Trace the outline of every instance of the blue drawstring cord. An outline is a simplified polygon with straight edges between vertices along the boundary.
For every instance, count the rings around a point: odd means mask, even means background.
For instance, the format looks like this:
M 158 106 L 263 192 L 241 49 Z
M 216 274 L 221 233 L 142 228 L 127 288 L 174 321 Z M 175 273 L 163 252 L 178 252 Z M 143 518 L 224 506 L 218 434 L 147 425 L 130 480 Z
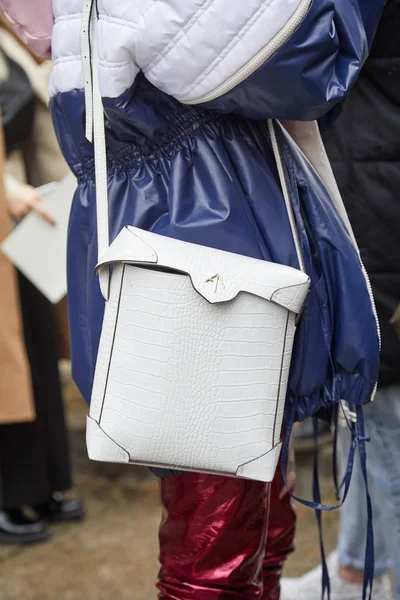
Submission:
M 318 527 L 321 558 L 322 572 L 322 600 L 325 598 L 325 593 L 327 593 L 327 598 L 330 599 L 330 578 L 326 562 L 326 558 L 323 538 L 322 519 L 322 510 L 314 509 Z M 314 452 L 313 483 L 313 499 L 316 505 L 321 505 L 321 494 L 319 478 L 319 459 L 318 436 L 318 419 L 314 415 L 313 420 Z
M 304 500 L 293 494 L 291 495 L 295 500 L 304 505 L 315 510 L 321 510 L 330 512 L 341 507 L 346 499 L 348 494 L 354 464 L 355 452 L 357 445 L 357 436 L 353 441 L 350 449 L 346 473 L 342 485 L 344 488 L 343 498 L 337 505 L 333 506 L 324 505 L 320 502 Z M 296 408 L 294 404 L 293 404 L 288 424 L 285 435 L 281 460 L 281 470 L 284 481 L 287 488 L 290 492 L 286 478 L 286 465 L 288 457 L 289 445 L 294 422 L 294 417 Z
M 372 596 L 374 572 L 374 563 L 375 559 L 373 523 L 372 504 L 369 491 L 367 469 L 367 455 L 365 443 L 370 441 L 370 437 L 365 435 L 365 428 L 363 411 L 361 406 L 356 406 L 357 422 L 357 436 L 361 468 L 365 485 L 367 508 L 367 536 L 365 558 L 363 590 L 363 600 L 371 600 Z
M 333 409 L 333 416 L 332 421 L 334 429 L 333 451 L 332 458 L 332 468 L 336 500 L 339 501 L 340 499 L 340 487 L 338 482 L 337 463 L 337 458 L 338 436 L 338 431 L 339 423 L 338 425 L 339 415 L 339 406 L 340 405 L 336 404 Z
M 326 563 L 322 527 L 322 511 L 330 512 L 343 506 L 349 491 L 353 470 L 356 450 L 358 445 L 361 468 L 365 484 L 367 504 L 367 538 L 365 560 L 363 591 L 363 600 L 372 600 L 372 592 L 374 572 L 374 541 L 372 511 L 372 504 L 369 491 L 366 462 L 366 450 L 365 443 L 370 441 L 370 437 L 365 435 L 364 418 L 361 406 L 356 406 L 355 410 L 357 418 L 355 428 L 349 421 L 346 414 L 344 413 L 347 424 L 352 433 L 352 441 L 349 453 L 346 472 L 340 486 L 337 485 L 337 475 L 335 480 L 335 484 L 338 501 L 340 497 L 340 492 L 343 488 L 343 497 L 336 506 L 322 505 L 319 480 L 318 447 L 318 426 L 317 419 L 313 416 L 313 424 L 315 448 L 313 475 L 313 502 L 300 498 L 292 493 L 288 485 L 286 475 L 286 466 L 288 458 L 289 446 L 293 428 L 296 411 L 295 401 L 292 406 L 288 424 L 285 435 L 281 459 L 281 471 L 285 485 L 293 499 L 315 511 L 319 532 L 322 568 L 322 600 L 327 594 L 327 600 L 330 600 L 330 583 L 329 574 Z

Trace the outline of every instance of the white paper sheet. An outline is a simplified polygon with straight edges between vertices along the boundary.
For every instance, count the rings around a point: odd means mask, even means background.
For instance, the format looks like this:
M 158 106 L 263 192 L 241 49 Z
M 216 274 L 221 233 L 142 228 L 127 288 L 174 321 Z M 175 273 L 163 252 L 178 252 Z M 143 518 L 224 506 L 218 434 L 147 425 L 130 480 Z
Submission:
M 57 225 L 52 226 L 35 213 L 30 213 L 16 226 L 1 246 L 2 250 L 20 271 L 55 305 L 67 294 L 66 256 L 67 252 L 67 234 L 69 217 L 74 193 L 77 185 L 75 177 L 71 173 L 62 180 L 44 186 L 38 189 L 45 205 L 54 217 Z

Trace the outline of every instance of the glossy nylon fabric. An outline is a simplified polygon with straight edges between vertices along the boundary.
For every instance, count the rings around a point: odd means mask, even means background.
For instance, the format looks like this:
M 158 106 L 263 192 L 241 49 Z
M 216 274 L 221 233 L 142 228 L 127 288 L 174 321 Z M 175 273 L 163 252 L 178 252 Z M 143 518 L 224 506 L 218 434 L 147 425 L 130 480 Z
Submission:
M 185 106 L 155 88 L 139 75 L 131 89 L 116 100 L 106 99 L 111 235 L 113 240 L 124 225 L 129 224 L 179 239 L 297 267 L 297 259 L 265 121 L 251 121 L 236 115 L 220 115 L 203 109 Z M 317 410 L 341 399 L 348 399 L 354 405 L 369 401 L 378 370 L 378 348 L 377 333 L 371 303 L 356 251 L 321 181 L 297 148 L 281 135 L 281 142 L 289 178 L 289 186 L 308 271 L 312 280 L 312 286 L 296 337 L 288 393 L 288 412 L 296 401 L 296 418 L 301 420 Z M 52 109 L 60 143 L 79 180 L 79 185 L 72 208 L 69 232 L 68 268 L 71 333 L 74 377 L 85 397 L 89 402 L 104 307 L 94 269 L 97 259 L 93 147 L 84 137 L 84 106 L 83 91 L 73 91 L 53 97 Z
M 352 87 L 367 56 L 386 0 L 313 0 L 307 15 L 289 39 L 260 68 L 229 92 L 215 100 L 203 105 L 209 109 L 215 109 L 221 112 L 235 112 L 250 118 L 272 118 L 292 120 L 315 120 L 327 113 Z

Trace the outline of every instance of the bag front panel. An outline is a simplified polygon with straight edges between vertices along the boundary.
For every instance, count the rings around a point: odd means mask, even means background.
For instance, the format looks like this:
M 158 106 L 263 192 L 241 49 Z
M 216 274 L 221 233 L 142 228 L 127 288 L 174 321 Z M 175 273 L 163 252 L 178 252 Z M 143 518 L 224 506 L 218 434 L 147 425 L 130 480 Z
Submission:
M 100 351 L 96 377 L 101 380 L 104 393 L 101 411 L 94 409 L 90 416 L 97 415 L 101 429 L 119 446 L 128 453 L 132 462 L 234 475 L 242 465 L 256 460 L 271 451 L 279 441 L 294 330 L 294 318 L 289 319 L 290 312 L 277 305 L 247 293 L 240 293 L 234 301 L 211 305 L 193 289 L 189 276 L 126 266 L 120 288 L 114 286 L 109 315 L 106 308 L 103 335 L 112 340 L 111 356 Z M 114 332 L 107 326 L 115 323 Z M 117 303 L 118 307 L 117 323 L 115 308 Z

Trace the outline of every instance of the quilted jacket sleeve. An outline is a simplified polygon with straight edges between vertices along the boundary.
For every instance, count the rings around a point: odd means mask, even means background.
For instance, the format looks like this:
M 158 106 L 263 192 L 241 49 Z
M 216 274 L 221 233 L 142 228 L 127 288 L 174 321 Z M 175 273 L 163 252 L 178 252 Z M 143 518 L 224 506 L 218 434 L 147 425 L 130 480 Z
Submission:
M 24 43 L 36 54 L 50 59 L 51 38 L 53 26 L 53 21 L 52 4 L 51 0 L 0 0 L 0 7 L 14 30 Z
M 184 103 L 194 104 L 224 112 L 236 112 L 251 118 L 279 118 L 293 120 L 313 120 L 320 117 L 341 99 L 352 86 L 367 55 L 386 0 L 266 0 L 258 2 L 253 0 L 233 6 L 229 11 L 223 10 L 223 2 L 216 2 L 206 10 L 198 11 L 181 26 L 181 30 L 164 48 L 160 47 L 156 58 L 150 61 L 138 54 L 138 64 L 151 82 Z M 148 48 L 152 41 L 151 33 L 146 42 Z M 172 6 L 173 0 L 167 3 Z
M 313 1 L 307 14 L 290 38 L 269 58 L 246 79 L 219 97 L 203 103 L 205 107 L 225 112 L 237 112 L 251 118 L 273 117 L 294 120 L 313 120 L 321 117 L 340 101 L 353 85 L 366 58 L 384 5 L 386 0 L 336 0 L 332 2 L 323 0 Z

